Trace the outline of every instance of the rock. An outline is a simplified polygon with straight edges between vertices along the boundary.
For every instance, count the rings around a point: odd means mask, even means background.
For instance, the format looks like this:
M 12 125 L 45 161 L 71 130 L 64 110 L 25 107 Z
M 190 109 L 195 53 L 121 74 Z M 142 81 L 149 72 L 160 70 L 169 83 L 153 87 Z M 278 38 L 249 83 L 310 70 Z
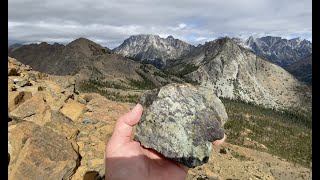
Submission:
M 35 72 L 28 72 L 29 79 L 33 81 L 37 81 L 37 76 Z
M 225 148 L 221 148 L 219 152 L 219 153 L 223 154 L 227 154 L 227 149 Z
M 81 120 L 77 124 L 80 131 L 79 135 L 77 137 L 77 143 L 79 146 L 79 151 L 82 158 L 81 163 L 76 173 L 74 174 L 73 179 L 83 179 L 88 176 L 87 172 L 96 172 L 96 175 L 103 179 L 104 174 L 105 176 L 104 155 L 105 147 L 107 140 L 111 137 L 114 127 L 114 125 L 119 116 L 129 111 L 130 107 L 128 103 L 122 103 L 111 101 L 100 95 L 95 93 L 85 93 L 80 95 L 82 99 L 86 99 L 87 104 L 86 107 L 92 111 L 83 114 Z
M 66 137 L 69 141 L 73 147 L 76 152 L 79 152 L 79 147 L 77 143 L 76 142 L 77 135 L 78 135 L 80 131 L 73 125 L 70 123 L 58 121 L 49 121 L 51 122 L 47 122 L 44 126 L 50 129 L 55 132 L 60 134 Z
M 27 91 L 23 91 L 17 92 L 19 91 L 15 91 L 11 92 L 8 92 L 8 111 L 11 112 L 13 110 L 22 103 L 28 99 L 30 99 L 32 97 L 32 93 Z
M 70 179 L 79 164 L 79 156 L 65 136 L 60 135 L 45 127 L 39 126 L 32 122 L 23 122 L 11 127 L 9 127 L 8 142 L 11 148 L 9 149 L 10 159 L 8 170 L 9 180 L 20 179 Z
M 90 171 L 86 172 L 86 173 L 83 178 L 83 180 L 102 180 L 102 178 L 100 177 L 98 172 L 94 171 Z
M 87 118 L 83 118 L 82 123 L 85 124 L 96 124 L 98 121 L 99 120 Z
M 21 74 L 19 74 L 17 69 L 15 68 L 9 68 L 8 71 L 8 76 L 18 76 Z
M 32 85 L 31 84 L 26 78 L 20 77 L 16 77 L 13 79 L 14 83 L 15 84 L 21 87 L 28 86 Z
M 196 87 L 189 84 L 170 84 L 163 87 L 159 90 L 146 91 L 140 100 L 144 107 L 144 111 L 141 119 L 136 128 L 134 139 L 138 141 L 145 147 L 154 149 L 166 157 L 172 159 L 192 168 L 203 164 L 208 161 L 212 148 L 212 141 L 222 139 L 224 135 L 224 131 L 222 128 L 228 117 L 224 107 L 220 99 L 213 95 L 212 91 L 203 87 Z
M 9 113 L 9 117 L 13 120 L 18 121 L 24 120 L 28 121 L 32 121 L 40 125 L 44 124 L 44 122 L 50 120 L 45 118 L 48 112 L 47 111 L 49 107 L 48 106 L 44 101 L 43 98 L 43 94 L 41 93 L 37 93 L 31 98 L 27 100 L 15 109 Z
M 68 92 L 62 93 L 57 92 L 53 93 L 48 91 L 47 92 L 47 88 L 45 88 L 46 91 L 43 92 L 44 96 L 44 98 L 47 103 L 53 111 L 57 111 L 60 110 L 67 100 L 71 97 L 72 97 L 72 93 Z
M 84 112 L 86 106 L 76 101 L 69 99 L 67 103 L 64 105 L 60 111 L 61 113 L 73 121 L 77 121 Z

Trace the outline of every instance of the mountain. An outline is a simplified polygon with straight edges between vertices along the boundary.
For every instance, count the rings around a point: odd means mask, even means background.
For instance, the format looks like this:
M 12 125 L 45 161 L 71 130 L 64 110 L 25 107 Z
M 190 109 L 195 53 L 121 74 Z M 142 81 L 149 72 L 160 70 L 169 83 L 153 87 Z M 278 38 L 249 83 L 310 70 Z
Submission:
M 148 87 L 159 86 L 172 82 L 184 82 L 178 78 L 165 76 L 160 70 L 150 65 L 142 65 L 139 63 L 126 58 L 121 55 L 112 53 L 109 49 L 102 46 L 90 40 L 83 38 L 79 38 L 66 45 L 56 43 L 52 45 L 44 42 L 37 44 L 24 45 L 17 49 L 9 53 L 9 56 L 18 59 L 23 63 L 31 66 L 35 70 L 54 75 L 77 75 L 79 82 L 92 80 L 107 83 L 105 86 L 109 85 L 113 87 L 115 83 L 120 83 L 126 86 L 132 87 L 133 85 L 138 86 L 149 84 Z
M 312 84 L 312 81 L 309 79 L 312 79 L 312 63 L 306 62 L 301 62 L 306 60 L 312 53 L 312 42 L 298 38 L 291 39 L 289 40 L 284 38 L 268 36 L 259 38 L 255 38 L 251 36 L 244 42 L 238 41 L 239 44 L 254 51 L 258 55 L 264 57 L 270 61 L 282 67 L 294 75 L 298 79 L 308 84 Z M 308 64 L 308 67 L 304 66 L 300 68 L 304 70 L 299 70 L 298 66 L 299 64 L 304 65 Z
M 300 80 L 304 82 L 309 85 L 312 85 L 312 54 L 303 59 L 293 63 L 288 67 L 288 71 Z
M 136 36 L 131 36 L 127 39 L 118 47 L 112 50 L 116 53 L 124 55 L 124 56 L 129 57 L 137 61 L 152 64 L 160 68 L 164 67 L 170 59 L 176 59 L 187 52 L 194 48 L 194 46 L 182 41 L 178 39 L 173 38 L 173 36 L 169 36 L 166 38 L 162 38 L 157 35 L 134 35 Z
M 16 43 L 14 44 L 13 44 L 9 46 L 8 47 L 8 53 L 12 52 L 13 51 L 14 51 L 24 45 L 17 43 Z
M 311 110 L 311 91 L 308 87 L 301 83 L 289 73 L 280 67 L 272 63 L 265 59 L 258 56 L 249 50 L 237 44 L 237 42 L 229 38 L 221 38 L 206 43 L 197 47 L 193 50 L 181 58 L 181 60 L 172 62 L 166 69 L 167 72 L 173 72 L 175 74 L 207 87 L 212 88 L 213 92 L 219 97 L 242 100 L 248 102 L 278 109 L 296 108 L 306 110 Z
M 312 54 L 312 43 L 307 40 L 301 40 L 300 38 L 288 39 L 290 40 L 279 37 L 265 36 L 266 37 L 255 38 L 251 36 L 245 41 L 245 45 L 249 47 L 258 55 L 266 58 L 272 62 L 286 69 L 292 64 Z

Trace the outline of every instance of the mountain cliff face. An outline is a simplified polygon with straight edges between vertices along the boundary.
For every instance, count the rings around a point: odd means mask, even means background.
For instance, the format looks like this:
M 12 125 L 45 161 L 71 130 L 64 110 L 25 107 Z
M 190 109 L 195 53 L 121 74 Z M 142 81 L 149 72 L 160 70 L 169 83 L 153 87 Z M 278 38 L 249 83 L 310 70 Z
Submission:
M 173 72 L 188 79 L 199 83 L 204 86 L 211 88 L 218 97 L 238 99 L 273 108 L 288 108 L 292 107 L 307 110 L 311 108 L 311 90 L 300 82 L 289 73 L 280 67 L 271 63 L 239 45 L 230 38 L 222 38 L 201 45 L 182 58 L 182 61 L 175 61 L 166 71 Z
M 290 39 L 290 40 L 279 37 L 275 37 L 269 36 L 259 38 L 255 38 L 251 36 L 246 40 L 245 44 L 249 47 L 258 55 L 266 58 L 272 62 L 285 68 L 289 66 L 293 63 L 298 61 L 312 54 L 312 43 L 306 40 L 302 40 L 299 38 Z
M 191 45 L 178 39 L 174 39 L 173 36 L 169 36 L 166 38 L 162 38 L 157 35 L 137 35 L 135 36 L 131 36 L 127 39 L 118 47 L 112 50 L 113 52 L 135 59 L 136 61 L 149 63 L 154 65 L 158 67 L 162 67 L 166 65 L 169 60 L 178 58 L 182 55 L 194 48 L 195 47 Z

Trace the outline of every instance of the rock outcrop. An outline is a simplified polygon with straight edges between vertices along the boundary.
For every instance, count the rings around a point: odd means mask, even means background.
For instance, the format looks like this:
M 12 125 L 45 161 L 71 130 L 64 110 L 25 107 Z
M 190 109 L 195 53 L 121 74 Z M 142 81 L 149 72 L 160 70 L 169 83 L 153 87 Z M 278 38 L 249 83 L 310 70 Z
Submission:
M 210 90 L 202 87 L 196 87 L 189 84 L 170 84 L 163 87 L 159 90 L 146 91 L 141 98 L 141 102 L 145 108 L 141 119 L 136 129 L 134 139 L 140 142 L 145 147 L 154 149 L 166 157 L 184 164 L 189 167 L 194 167 L 199 166 L 207 162 L 212 150 L 212 141 L 223 139 L 224 133 L 222 127 L 227 119 L 226 111 L 221 101 L 216 96 L 212 94 Z
M 65 137 L 45 127 L 34 124 L 36 123 L 24 121 L 15 125 L 9 126 L 9 137 L 8 141 L 10 158 L 9 168 L 8 173 L 11 180 L 19 179 L 68 179 L 75 173 L 80 162 L 80 157 L 71 144 Z
M 122 114 L 130 110 L 133 105 L 126 103 L 119 103 L 108 100 L 99 94 L 89 93 L 80 94 L 74 91 L 75 85 L 74 76 L 54 76 L 34 71 L 28 66 L 22 64 L 9 56 L 8 61 L 8 110 L 9 114 L 8 121 L 9 136 L 8 141 L 9 171 L 8 169 L 9 179 L 39 179 L 43 178 L 48 179 L 82 179 L 89 176 L 98 179 L 102 179 L 105 173 L 104 160 L 105 143 L 111 135 L 116 119 Z M 17 83 L 12 79 L 19 79 L 31 83 L 26 86 Z M 91 176 L 92 172 L 95 176 Z

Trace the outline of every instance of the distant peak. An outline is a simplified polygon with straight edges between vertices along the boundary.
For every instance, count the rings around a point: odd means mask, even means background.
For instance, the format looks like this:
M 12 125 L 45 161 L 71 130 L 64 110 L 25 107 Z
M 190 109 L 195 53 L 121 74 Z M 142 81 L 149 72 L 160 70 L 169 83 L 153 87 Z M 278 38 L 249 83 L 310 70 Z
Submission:
M 74 40 L 75 41 L 92 41 L 88 39 L 83 37 L 80 37 Z
M 169 39 L 173 39 L 175 38 L 171 35 L 170 35 L 166 38 Z
M 86 38 L 83 37 L 79 37 L 81 38 L 78 38 L 69 43 L 68 46 L 80 45 L 92 43 L 96 44 L 96 43 Z

